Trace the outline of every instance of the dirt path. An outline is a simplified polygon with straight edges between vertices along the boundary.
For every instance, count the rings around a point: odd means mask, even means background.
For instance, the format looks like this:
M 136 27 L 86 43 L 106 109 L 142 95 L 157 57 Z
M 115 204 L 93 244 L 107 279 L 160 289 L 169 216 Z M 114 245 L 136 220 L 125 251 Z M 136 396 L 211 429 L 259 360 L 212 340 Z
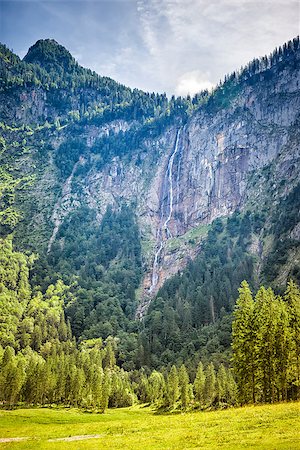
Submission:
M 62 438 L 48 439 L 48 442 L 67 441 L 76 441 L 81 440 L 94 439 L 99 438 L 104 436 L 102 435 L 96 434 L 94 435 L 81 435 L 66 437 Z
M 104 437 L 104 435 L 94 434 L 96 435 L 79 435 L 66 437 L 60 438 L 48 439 L 48 442 L 53 442 L 64 441 L 68 442 L 73 441 L 85 440 L 90 439 L 94 439 Z M 29 437 L 13 437 L 11 438 L 0 438 L 0 443 L 5 443 L 21 441 L 32 439 Z

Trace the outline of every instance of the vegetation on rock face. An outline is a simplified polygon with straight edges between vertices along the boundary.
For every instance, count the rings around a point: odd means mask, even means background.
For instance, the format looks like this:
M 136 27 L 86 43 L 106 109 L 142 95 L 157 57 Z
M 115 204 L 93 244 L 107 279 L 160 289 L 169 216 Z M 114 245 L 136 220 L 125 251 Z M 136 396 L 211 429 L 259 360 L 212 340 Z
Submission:
M 297 235 L 296 228 L 300 221 L 300 184 L 298 184 L 283 201 L 282 199 L 276 209 L 273 219 L 272 229 L 274 237 L 274 242 L 271 250 L 264 265 L 264 276 L 267 281 L 270 282 L 274 281 L 279 274 L 281 267 L 286 263 L 288 256 L 288 250 L 291 249 L 299 248 L 300 243 L 299 236 L 300 230 Z M 295 261 L 292 267 L 290 275 L 292 277 L 298 281 L 300 280 L 300 267 L 299 262 Z
M 91 71 L 80 66 L 66 49 L 53 40 L 48 39 L 39 41 L 30 48 L 23 62 L 4 45 L 0 44 L 0 56 L 1 60 L 0 69 L 1 78 L 0 91 L 10 98 L 17 106 L 21 106 L 17 95 L 23 100 L 30 100 L 34 103 L 39 101 L 47 107 L 35 118 L 35 122 L 46 121 L 53 122 L 58 119 L 62 122 L 79 122 L 100 125 L 116 119 L 120 119 L 143 122 L 156 118 L 167 117 L 186 112 L 191 102 L 181 98 L 173 99 L 169 102 L 165 94 L 145 93 L 137 89 L 132 90 L 118 83 L 107 77 L 102 77 Z M 18 122 L 18 118 L 11 116 L 12 111 L 4 111 L 3 115 L 9 122 Z M 27 122 L 29 118 L 34 118 L 29 110 L 28 116 L 23 118 Z M 20 93 L 22 88 L 24 93 Z

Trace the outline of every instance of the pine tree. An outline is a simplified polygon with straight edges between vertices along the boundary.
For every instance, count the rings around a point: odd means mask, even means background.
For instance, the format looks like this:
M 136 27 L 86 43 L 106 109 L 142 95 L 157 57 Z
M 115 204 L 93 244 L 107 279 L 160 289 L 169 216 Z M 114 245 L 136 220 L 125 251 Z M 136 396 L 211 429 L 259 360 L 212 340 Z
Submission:
M 243 281 L 239 290 L 239 296 L 237 300 L 233 315 L 234 319 L 232 326 L 232 339 L 233 359 L 235 372 L 237 379 L 238 395 L 240 403 L 256 402 L 257 396 L 257 378 L 258 374 L 257 361 L 257 325 L 254 314 L 254 301 L 248 283 Z
M 178 373 L 177 369 L 175 365 L 173 365 L 168 375 L 167 380 L 167 399 L 168 405 L 169 407 L 174 408 L 177 401 L 179 397 L 180 392 L 179 389 L 179 382 Z
M 194 382 L 194 386 L 195 398 L 197 402 L 198 402 L 200 407 L 204 407 L 205 391 L 205 379 L 206 379 L 204 371 L 202 362 L 200 361 L 197 369 L 196 376 Z
M 259 383 L 263 392 L 262 400 L 265 402 L 274 402 L 276 393 L 276 337 L 278 328 L 278 324 L 280 320 L 279 313 L 278 302 L 275 297 L 274 292 L 270 289 L 267 290 L 262 286 L 257 293 L 256 298 L 256 319 L 258 328 L 257 335 L 257 359 L 259 366 Z
M 227 387 L 228 380 L 227 373 L 225 368 L 223 364 L 221 364 L 218 370 L 217 375 L 217 381 L 216 379 L 217 385 L 217 395 L 219 404 L 228 402 L 228 385 Z
M 160 372 L 154 371 L 153 371 L 150 376 L 148 381 L 150 402 L 159 405 L 162 401 L 164 392 L 165 384 L 163 376 Z
M 189 376 L 187 372 L 186 368 L 184 364 L 182 364 L 179 370 L 178 376 L 179 380 L 180 401 L 182 409 L 186 410 L 188 407 L 191 401 L 191 387 L 189 381 Z
M 206 375 L 205 384 L 205 403 L 209 406 L 213 404 L 215 400 L 217 394 L 216 377 L 214 365 L 215 364 L 211 363 L 207 366 L 205 374 Z
M 288 309 L 291 344 L 290 365 L 290 377 L 292 380 L 293 388 L 295 392 L 294 399 L 300 399 L 300 291 L 298 286 L 291 280 L 288 283 L 286 291 L 284 297 L 288 305 Z
M 231 369 L 227 371 L 227 390 L 228 400 L 229 404 L 234 405 L 236 404 L 237 400 L 237 385 L 236 383 Z
M 276 401 L 287 400 L 288 392 L 288 378 L 291 365 L 292 351 L 292 333 L 290 327 L 288 304 L 280 297 L 276 297 L 278 320 L 275 339 L 275 375 L 276 397 Z

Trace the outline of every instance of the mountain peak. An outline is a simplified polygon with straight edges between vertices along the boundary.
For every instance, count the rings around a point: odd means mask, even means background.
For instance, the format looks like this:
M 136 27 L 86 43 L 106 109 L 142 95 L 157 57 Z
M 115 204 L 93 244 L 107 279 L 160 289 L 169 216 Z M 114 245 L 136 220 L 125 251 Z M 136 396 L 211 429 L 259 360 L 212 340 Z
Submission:
M 52 39 L 42 39 L 37 41 L 34 45 L 29 48 L 28 52 L 24 58 L 24 62 L 38 64 L 47 70 L 62 68 L 65 70 L 70 70 L 71 67 L 77 64 L 75 60 L 67 49 L 63 46 L 59 44 L 56 40 Z

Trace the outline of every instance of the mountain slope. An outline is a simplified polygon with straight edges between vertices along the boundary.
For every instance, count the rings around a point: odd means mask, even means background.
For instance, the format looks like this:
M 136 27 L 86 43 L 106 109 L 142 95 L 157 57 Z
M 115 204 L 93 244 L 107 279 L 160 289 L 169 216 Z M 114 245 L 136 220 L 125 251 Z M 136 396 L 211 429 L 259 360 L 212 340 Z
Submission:
M 6 150 L 1 157 L 1 165 L 9 166 L 12 174 L 27 177 L 27 186 L 16 194 L 16 204 L 23 217 L 19 224 L 2 227 L 2 235 L 13 230 L 18 250 L 39 252 L 39 258 L 32 273 L 32 284 L 44 287 L 60 278 L 70 285 L 75 298 L 65 308 L 76 336 L 88 338 L 118 335 L 124 345 L 124 352 L 134 365 L 144 352 L 144 362 L 157 366 L 165 358 L 173 361 L 183 344 L 193 342 L 188 353 L 193 354 L 202 346 L 211 354 L 221 343 L 211 344 L 209 351 L 205 347 L 218 326 L 224 335 L 223 350 L 228 346 L 229 317 L 240 281 L 246 277 L 255 284 L 262 280 L 282 288 L 289 277 L 299 278 L 299 229 L 298 200 L 299 164 L 300 58 L 299 39 L 297 38 L 275 51 L 270 57 L 252 61 L 246 68 L 229 76 L 211 93 L 203 92 L 190 99 L 174 98 L 132 90 L 79 66 L 67 50 L 52 40 L 37 41 L 22 62 L 3 45 L 0 53 L 2 82 L 0 90 L 2 145 Z M 134 321 L 134 314 L 139 318 L 145 317 L 145 331 L 137 334 L 140 325 Z M 148 305 L 158 292 L 158 296 L 147 315 Z

